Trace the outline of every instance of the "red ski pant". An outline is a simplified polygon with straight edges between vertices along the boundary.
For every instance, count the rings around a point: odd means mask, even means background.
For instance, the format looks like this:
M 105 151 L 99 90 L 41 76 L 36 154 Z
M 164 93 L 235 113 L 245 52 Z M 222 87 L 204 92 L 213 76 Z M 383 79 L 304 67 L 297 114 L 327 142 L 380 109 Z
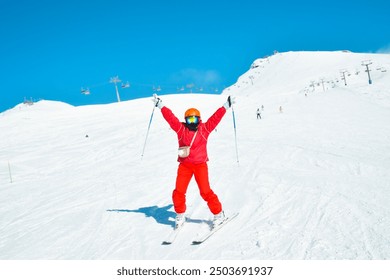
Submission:
M 178 169 L 176 182 L 176 186 L 172 196 L 173 200 L 174 208 L 176 213 L 184 213 L 186 210 L 186 194 L 188 186 L 193 174 L 198 185 L 201 197 L 206 201 L 208 206 L 210 210 L 213 214 L 217 214 L 222 211 L 222 207 L 220 202 L 216 194 L 211 190 L 209 182 L 208 173 L 208 168 L 207 163 L 196 164 L 188 163 L 180 163 Z

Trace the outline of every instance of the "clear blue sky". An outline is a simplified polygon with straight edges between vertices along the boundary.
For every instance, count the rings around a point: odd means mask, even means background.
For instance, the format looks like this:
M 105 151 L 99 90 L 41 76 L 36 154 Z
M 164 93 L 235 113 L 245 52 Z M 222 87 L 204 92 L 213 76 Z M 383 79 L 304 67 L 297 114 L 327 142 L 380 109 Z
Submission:
M 232 84 L 247 70 L 255 59 L 272 54 L 275 49 L 279 51 L 318 50 L 339 50 L 346 49 L 356 52 L 374 52 L 390 50 L 390 1 L 367 0 L 343 1 L 297 1 L 225 0 L 221 1 L 205 0 L 144 0 L 140 1 L 110 0 L 22 1 L 16 0 L 0 0 L 0 112 L 15 106 L 26 98 L 56 100 L 76 105 L 116 102 L 115 86 L 109 83 L 110 78 L 118 75 L 120 79 L 131 84 L 130 88 L 123 89 L 119 86 L 121 100 L 153 95 L 153 86 L 162 88 L 160 94 L 175 93 L 177 89 L 192 83 L 197 87 L 203 87 L 205 92 L 215 93 Z M 81 95 L 81 87 L 90 89 L 91 95 Z

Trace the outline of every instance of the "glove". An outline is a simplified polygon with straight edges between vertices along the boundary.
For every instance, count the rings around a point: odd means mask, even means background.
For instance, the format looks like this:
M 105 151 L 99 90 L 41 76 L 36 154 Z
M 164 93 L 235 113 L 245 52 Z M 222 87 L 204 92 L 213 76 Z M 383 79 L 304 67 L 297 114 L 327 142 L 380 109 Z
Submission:
M 161 99 L 156 95 L 158 94 L 153 94 L 153 100 L 152 100 L 156 108 L 157 106 L 160 110 L 163 106 L 164 108 L 164 106 Z
M 233 97 L 229 96 L 226 102 L 225 104 L 224 102 L 223 108 L 224 106 L 226 110 L 230 108 L 234 103 L 235 105 L 235 97 Z

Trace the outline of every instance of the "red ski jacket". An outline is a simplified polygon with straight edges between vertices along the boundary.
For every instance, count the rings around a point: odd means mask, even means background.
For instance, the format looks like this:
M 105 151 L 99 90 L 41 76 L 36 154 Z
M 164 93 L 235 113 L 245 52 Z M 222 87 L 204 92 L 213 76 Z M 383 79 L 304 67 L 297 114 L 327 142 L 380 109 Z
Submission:
M 224 107 L 220 107 L 204 124 L 201 120 L 198 126 L 198 132 L 195 138 L 188 157 L 184 158 L 178 157 L 178 161 L 182 163 L 192 163 L 196 164 L 203 163 L 208 161 L 207 148 L 207 140 L 210 133 L 214 130 L 221 120 L 226 113 L 226 109 Z M 164 106 L 161 110 L 163 116 L 170 126 L 177 134 L 179 147 L 185 146 L 189 146 L 194 135 L 196 131 L 192 131 L 186 127 L 185 123 L 180 122 L 178 118 L 174 115 L 170 109 Z

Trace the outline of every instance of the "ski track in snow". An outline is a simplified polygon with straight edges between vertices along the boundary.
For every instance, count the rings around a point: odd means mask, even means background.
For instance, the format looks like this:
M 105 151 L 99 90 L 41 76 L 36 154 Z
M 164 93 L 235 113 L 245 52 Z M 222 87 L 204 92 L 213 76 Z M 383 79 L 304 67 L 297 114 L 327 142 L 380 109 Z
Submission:
M 239 212 L 239 216 L 200 246 L 191 245 L 192 240 L 209 229 L 212 216 L 192 180 L 187 193 L 188 220 L 173 245 L 161 246 L 163 240 L 173 228 L 175 215 L 171 200 L 177 170 L 176 153 L 176 136 L 165 122 L 159 111 L 155 110 L 144 156 L 140 157 L 153 105 L 148 98 L 114 104 L 74 107 L 58 102 L 42 101 L 30 107 L 21 105 L 0 115 L 0 151 L 0 259 L 390 259 L 390 156 L 390 93 L 387 87 L 390 81 L 389 74 L 373 73 L 374 85 L 366 85 L 366 76 L 352 76 L 349 88 L 338 85 L 322 93 L 322 85 L 305 97 L 302 90 L 314 79 L 338 72 L 339 65 L 352 68 L 368 55 L 390 69 L 389 55 L 296 52 L 279 54 L 259 62 L 263 66 L 249 71 L 221 95 L 162 95 L 163 102 L 180 118 L 188 106 L 199 107 L 204 120 L 224 103 L 228 93 L 237 96 L 235 108 L 239 164 L 236 160 L 232 114 L 229 110 L 218 127 L 210 136 L 208 145 L 210 180 L 213 189 L 220 197 L 227 215 Z M 261 120 L 256 120 L 256 111 L 263 103 L 265 107 Z M 254 85 L 248 82 L 248 75 L 255 75 Z M 8 163 L 12 172 L 12 185 L 9 176 Z M 277 110 L 283 104 L 283 114 Z

